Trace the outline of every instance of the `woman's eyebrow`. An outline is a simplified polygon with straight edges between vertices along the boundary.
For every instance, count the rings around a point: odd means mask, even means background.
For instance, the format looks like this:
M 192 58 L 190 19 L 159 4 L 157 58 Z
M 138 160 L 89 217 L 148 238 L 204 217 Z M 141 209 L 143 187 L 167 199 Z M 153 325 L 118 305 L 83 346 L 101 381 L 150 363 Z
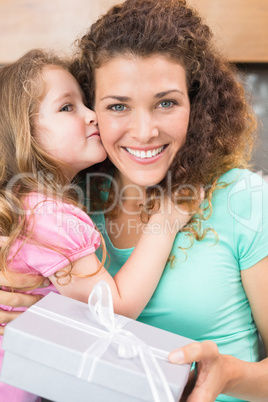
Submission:
M 107 99 L 114 99 L 121 102 L 126 102 L 131 100 L 131 98 L 126 96 L 109 95 L 108 95 L 100 99 L 101 101 Z
M 185 96 L 184 92 L 181 91 L 177 89 L 173 89 L 169 90 L 161 92 L 155 94 L 154 97 L 159 98 L 161 98 L 173 92 L 177 92 L 184 96 Z
M 108 95 L 100 99 L 102 101 L 106 99 L 114 99 L 120 102 L 126 102 L 131 100 L 131 98 L 126 96 L 112 95 Z M 156 98 L 161 98 L 173 92 L 177 92 L 184 96 L 185 96 L 184 92 L 181 91 L 177 89 L 172 89 L 170 90 L 169 90 L 157 93 L 153 96 Z

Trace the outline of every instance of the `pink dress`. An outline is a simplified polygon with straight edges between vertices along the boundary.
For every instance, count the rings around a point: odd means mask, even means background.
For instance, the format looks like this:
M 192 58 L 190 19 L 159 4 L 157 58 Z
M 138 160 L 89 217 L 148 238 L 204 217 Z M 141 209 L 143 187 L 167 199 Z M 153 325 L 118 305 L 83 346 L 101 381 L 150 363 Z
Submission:
M 37 274 L 44 277 L 49 277 L 62 268 L 68 265 L 70 261 L 74 261 L 95 252 L 100 244 L 100 236 L 93 223 L 87 214 L 80 209 L 69 204 L 64 203 L 59 200 L 47 199 L 43 195 L 36 193 L 31 193 L 25 200 L 25 212 L 28 217 L 28 229 L 32 231 L 32 237 L 34 241 L 30 240 L 24 243 L 23 240 L 18 240 L 14 243 L 9 256 L 9 268 L 14 271 L 32 274 Z M 40 398 L 29 393 L 0 382 L 0 400 L 11 402 L 41 402 Z M 45 295 L 52 291 L 59 293 L 52 283 L 49 287 L 43 288 L 38 288 L 25 293 L 35 293 Z M 1 309 L 8 310 L 23 311 L 27 308 L 12 308 L 8 306 L 0 305 Z M 1 347 L 0 354 L 0 370 L 2 363 L 4 353 Z M 2 336 L 0 336 L 0 348 L 2 343 Z

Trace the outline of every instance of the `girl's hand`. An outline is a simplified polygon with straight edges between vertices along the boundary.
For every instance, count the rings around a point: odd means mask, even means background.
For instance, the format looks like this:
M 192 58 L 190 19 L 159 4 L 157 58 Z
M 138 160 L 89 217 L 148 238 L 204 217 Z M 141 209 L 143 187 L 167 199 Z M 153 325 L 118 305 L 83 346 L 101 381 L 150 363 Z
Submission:
M 195 378 L 195 373 L 193 369 L 191 373 L 181 401 L 194 402 L 214 402 L 217 397 L 221 393 L 223 393 L 226 386 L 231 379 L 232 368 L 231 363 L 232 356 L 222 355 L 219 353 L 217 345 L 211 341 L 205 341 L 203 342 L 198 342 L 187 345 L 184 347 L 170 353 L 169 357 L 169 361 L 176 364 L 197 363 L 197 378 Z
M 165 221 L 169 223 L 169 227 L 173 230 L 177 230 L 175 231 L 178 232 L 187 224 L 196 212 L 201 203 L 204 201 L 205 195 L 204 189 L 201 187 L 199 191 L 200 192 L 196 191 L 194 195 L 191 203 L 191 207 L 186 203 L 176 205 L 167 195 L 161 203 L 160 208 L 156 215 L 160 214 L 167 220 Z M 149 222 L 152 223 L 152 217 Z

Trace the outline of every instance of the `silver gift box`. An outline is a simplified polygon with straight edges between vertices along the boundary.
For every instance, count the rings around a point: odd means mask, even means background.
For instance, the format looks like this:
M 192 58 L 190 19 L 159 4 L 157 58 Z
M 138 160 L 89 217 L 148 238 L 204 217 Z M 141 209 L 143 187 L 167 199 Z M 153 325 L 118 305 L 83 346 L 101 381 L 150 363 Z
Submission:
M 106 329 L 95 320 L 88 308 L 87 304 L 51 292 L 41 300 L 18 317 L 6 327 L 3 343 L 5 354 L 0 379 L 3 382 L 56 402 L 113 402 L 155 401 L 143 364 L 139 355 L 128 358 L 123 358 L 118 355 L 118 343 L 109 336 L 105 336 Z M 176 348 L 194 342 L 187 338 L 114 314 L 115 318 L 124 318 L 124 332 L 130 332 L 144 344 L 148 345 L 164 375 L 175 401 L 180 399 L 189 375 L 190 365 L 178 365 L 170 364 L 167 360 L 168 353 Z M 99 348 L 99 338 L 110 339 L 105 351 L 96 358 L 94 354 Z M 161 402 L 165 402 L 165 398 L 161 398 Z M 94 371 L 92 367 L 94 362 Z

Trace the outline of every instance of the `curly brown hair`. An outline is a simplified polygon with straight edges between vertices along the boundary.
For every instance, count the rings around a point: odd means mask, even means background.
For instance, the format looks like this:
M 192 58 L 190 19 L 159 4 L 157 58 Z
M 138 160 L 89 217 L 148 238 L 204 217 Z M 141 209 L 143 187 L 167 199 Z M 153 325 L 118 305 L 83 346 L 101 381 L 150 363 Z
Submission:
M 185 68 L 190 102 L 190 118 L 186 141 L 177 154 L 170 168 L 173 180 L 178 185 L 174 185 L 174 193 L 182 184 L 203 185 L 206 189 L 206 196 L 210 199 L 220 175 L 234 167 L 247 168 L 255 138 L 256 122 L 250 107 L 246 100 L 244 89 L 237 76 L 236 71 L 215 48 L 211 30 L 202 21 L 196 10 L 188 6 L 184 0 L 126 0 L 124 3 L 114 6 L 94 24 L 78 42 L 78 51 L 72 67 L 73 72 L 94 107 L 95 70 L 113 58 L 127 54 L 145 58 L 152 55 L 164 55 L 176 61 Z M 168 176 L 159 184 L 165 189 L 168 185 Z M 101 165 L 107 173 L 109 161 Z M 146 190 L 149 196 L 153 194 L 153 188 Z

